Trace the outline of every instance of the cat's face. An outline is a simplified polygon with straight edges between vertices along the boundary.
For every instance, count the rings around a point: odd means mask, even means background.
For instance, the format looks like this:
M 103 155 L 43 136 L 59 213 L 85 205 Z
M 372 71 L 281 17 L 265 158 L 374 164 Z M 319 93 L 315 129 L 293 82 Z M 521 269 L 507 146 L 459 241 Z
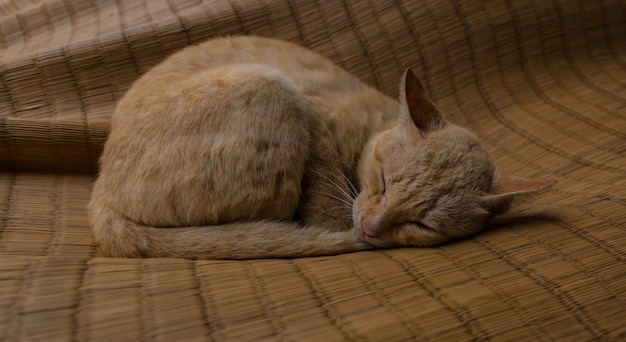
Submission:
M 496 170 L 487 153 L 474 135 L 464 129 L 446 122 L 427 96 L 416 78 L 408 70 L 402 83 L 401 91 L 405 92 L 401 109 L 405 115 L 397 125 L 370 140 L 361 157 L 359 171 L 361 190 L 353 205 L 353 218 L 354 230 L 360 238 L 378 247 L 404 246 L 429 246 L 473 235 L 483 229 L 491 216 L 506 211 L 513 198 L 519 195 L 539 191 L 555 183 L 548 181 L 533 181 L 521 178 L 501 176 Z
M 478 143 L 474 135 L 459 127 L 448 124 L 443 128 L 422 137 L 417 129 L 409 130 L 401 124 L 372 139 L 363 154 L 360 166 L 361 191 L 353 207 L 353 220 L 361 237 L 373 245 L 384 247 L 397 245 L 420 246 L 431 245 L 470 235 L 483 229 L 491 214 L 480 198 L 491 190 L 494 168 L 487 153 Z

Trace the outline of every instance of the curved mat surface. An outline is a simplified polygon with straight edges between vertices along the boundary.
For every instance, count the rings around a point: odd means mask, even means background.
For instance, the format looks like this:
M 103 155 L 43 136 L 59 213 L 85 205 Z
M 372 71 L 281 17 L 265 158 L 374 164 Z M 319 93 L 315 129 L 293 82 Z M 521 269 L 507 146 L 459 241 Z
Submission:
M 7 0 L 0 2 L 0 340 L 126 340 L 366 340 L 377 341 L 420 340 L 626 340 L 626 5 L 621 0 L 449 0 L 315 1 L 259 0 L 127 0 Z M 393 97 L 402 68 L 413 66 L 434 99 L 451 120 L 477 133 L 502 169 L 519 175 L 558 179 L 558 186 L 496 220 L 487 231 L 474 238 L 435 248 L 397 249 L 293 260 L 197 261 L 174 259 L 114 259 L 97 257 L 85 212 L 111 112 L 132 81 L 170 53 L 210 37 L 229 34 L 252 34 L 287 39 L 317 51 Z

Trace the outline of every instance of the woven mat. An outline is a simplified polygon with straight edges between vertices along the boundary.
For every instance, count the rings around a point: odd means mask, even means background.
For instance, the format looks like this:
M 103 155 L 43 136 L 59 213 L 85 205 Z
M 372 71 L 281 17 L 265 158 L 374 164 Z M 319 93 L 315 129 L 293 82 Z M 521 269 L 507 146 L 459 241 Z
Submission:
M 266 340 L 321 341 L 366 340 L 376 341 L 423 340 L 626 340 L 626 3 L 622 0 L 455 0 L 382 0 L 378 1 L 270 0 L 167 0 L 5 0 L 0 2 L 0 340 L 95 340 L 112 341 L 155 340 Z M 212 36 L 244 33 L 288 39 L 318 51 L 393 97 L 402 68 L 413 66 L 444 113 L 453 121 L 472 129 L 482 140 L 502 169 L 519 175 L 558 179 L 557 187 L 495 221 L 487 232 L 471 239 L 435 248 L 396 249 L 296 260 L 196 261 L 177 259 L 114 259 L 97 257 L 84 210 L 114 104 L 137 77 L 172 52 Z

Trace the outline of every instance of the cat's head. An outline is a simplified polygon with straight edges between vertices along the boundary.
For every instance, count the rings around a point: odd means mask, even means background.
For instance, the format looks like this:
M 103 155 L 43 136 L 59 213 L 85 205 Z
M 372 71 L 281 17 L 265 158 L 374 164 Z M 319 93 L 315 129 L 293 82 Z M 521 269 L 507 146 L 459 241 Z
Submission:
M 402 117 L 396 125 L 373 138 L 367 145 L 361 158 L 359 171 L 361 190 L 353 206 L 353 219 L 355 231 L 360 237 L 373 245 L 381 247 L 402 246 L 429 246 L 473 235 L 481 231 L 492 216 L 507 211 L 512 201 L 516 198 L 538 192 L 553 185 L 555 181 L 535 180 L 502 175 L 494 166 L 489 156 L 473 134 L 462 128 L 447 122 L 430 99 L 413 73 L 408 69 L 401 83 L 401 105 Z

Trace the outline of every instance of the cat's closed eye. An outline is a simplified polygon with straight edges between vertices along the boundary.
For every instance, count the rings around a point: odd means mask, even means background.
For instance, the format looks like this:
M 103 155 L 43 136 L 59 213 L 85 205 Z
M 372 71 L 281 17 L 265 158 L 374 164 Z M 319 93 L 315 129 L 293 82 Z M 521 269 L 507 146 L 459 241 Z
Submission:
M 387 188 L 386 178 L 385 177 L 384 172 L 381 168 L 380 175 L 380 181 L 381 187 L 380 194 L 384 196 L 386 194 Z

